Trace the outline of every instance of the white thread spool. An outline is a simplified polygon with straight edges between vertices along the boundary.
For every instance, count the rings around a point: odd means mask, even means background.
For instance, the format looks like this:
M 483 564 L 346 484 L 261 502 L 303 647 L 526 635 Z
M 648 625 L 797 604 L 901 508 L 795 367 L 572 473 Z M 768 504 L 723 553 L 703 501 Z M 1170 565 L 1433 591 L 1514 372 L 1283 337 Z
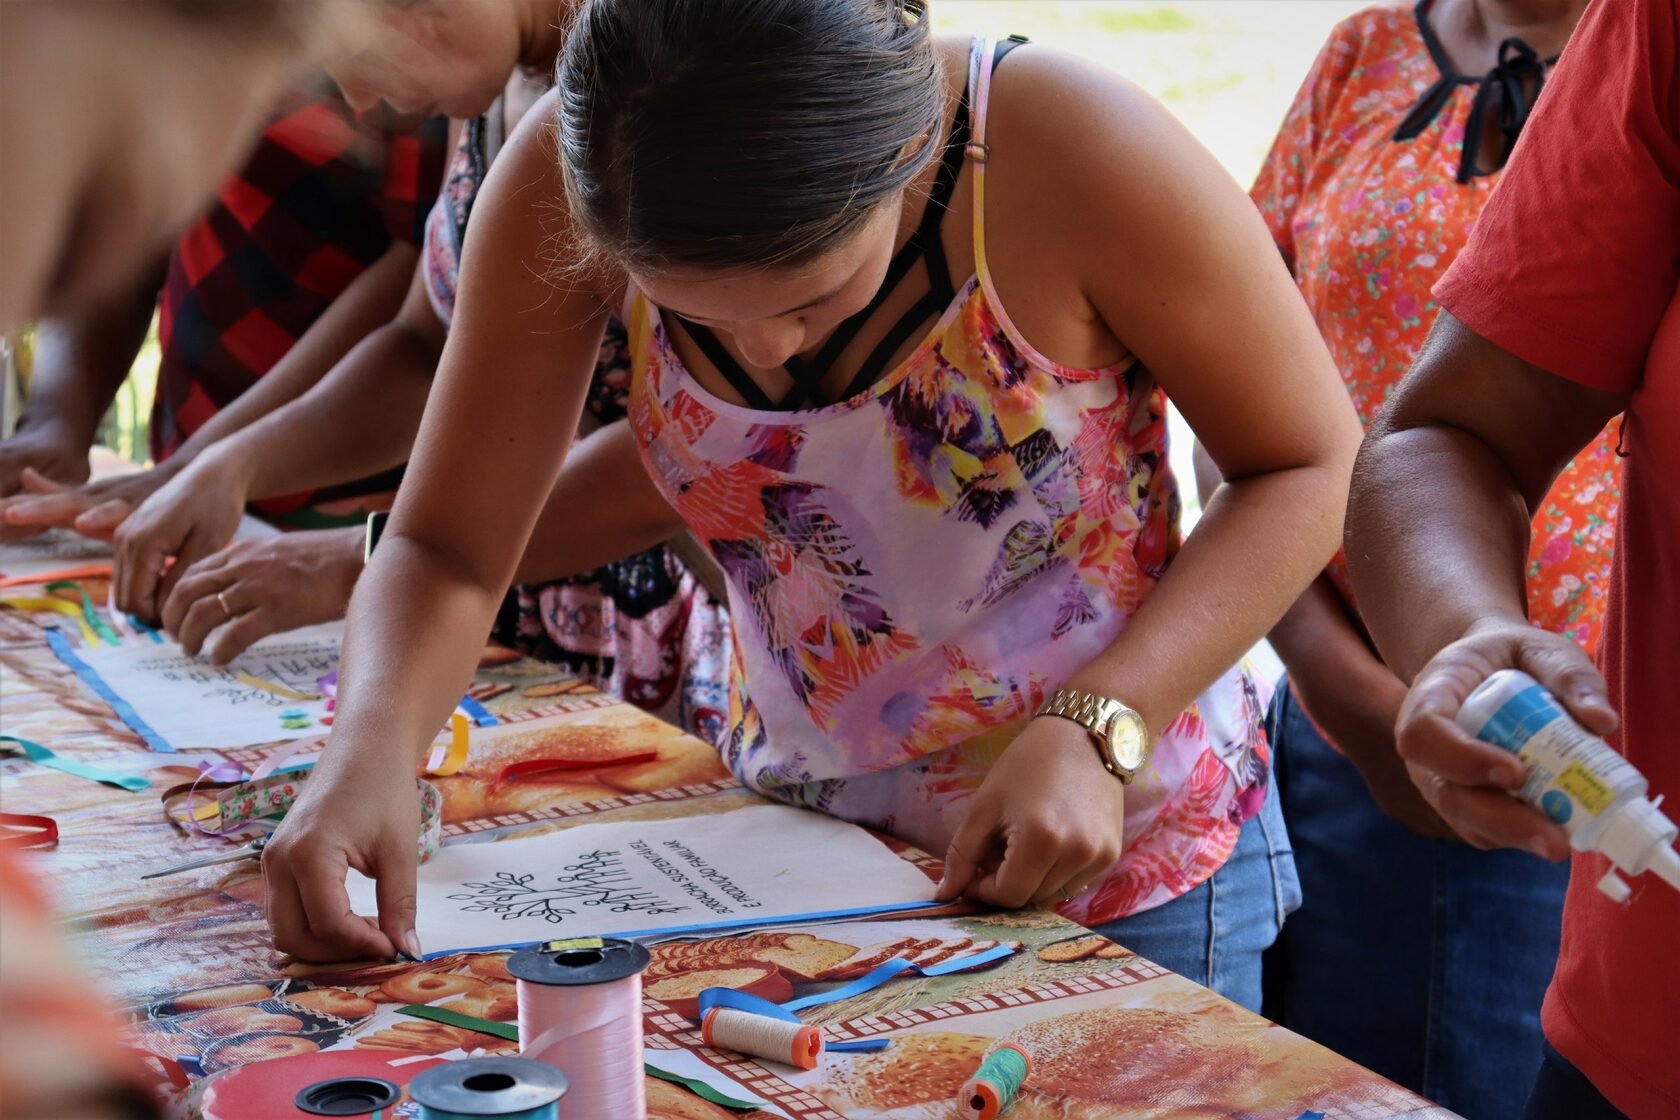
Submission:
M 522 1056 L 556 1067 L 566 1074 L 570 1085 L 562 1106 L 566 1120 L 646 1120 L 641 993 L 641 974 L 651 960 L 646 948 L 625 940 L 589 938 L 547 943 L 522 950 L 509 958 L 507 968 L 516 981 Z
M 734 1008 L 716 1007 L 707 1012 L 702 1024 L 702 1037 L 708 1046 L 791 1065 L 802 1070 L 814 1069 L 825 1047 L 819 1028 L 801 1023 L 790 1022 Z

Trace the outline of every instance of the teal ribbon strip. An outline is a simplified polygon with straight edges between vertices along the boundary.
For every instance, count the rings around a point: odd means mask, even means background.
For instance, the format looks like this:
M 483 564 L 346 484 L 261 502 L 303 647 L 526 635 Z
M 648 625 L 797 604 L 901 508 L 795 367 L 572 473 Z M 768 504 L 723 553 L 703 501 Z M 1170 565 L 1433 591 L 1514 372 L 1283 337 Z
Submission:
M 127 621 L 140 633 L 149 638 L 155 643 L 160 644 L 164 643 L 164 638 L 153 628 L 133 614 L 127 614 Z
M 82 778 L 134 792 L 146 790 L 153 784 L 149 779 L 136 775 L 124 775 L 85 763 L 74 761 L 58 755 L 40 744 L 13 736 L 0 735 L 0 741 L 16 744 L 30 761 Z
M 421 1005 L 408 1005 L 397 1009 L 399 1013 L 498 1037 L 515 1042 L 519 1041 L 518 1027 L 514 1024 L 493 1021 L 452 1011 L 446 1008 Z M 759 1108 L 758 1104 L 731 1097 L 696 1079 L 691 1079 L 644 1064 L 644 1071 L 649 1075 L 684 1086 L 704 1099 L 727 1108 L 752 1112 Z
M 75 592 L 81 596 L 83 617 L 91 628 L 107 643 L 114 646 L 121 645 L 121 635 L 99 615 L 91 599 L 78 583 L 71 581 L 58 581 L 45 585 L 43 590 L 48 593 L 65 589 Z

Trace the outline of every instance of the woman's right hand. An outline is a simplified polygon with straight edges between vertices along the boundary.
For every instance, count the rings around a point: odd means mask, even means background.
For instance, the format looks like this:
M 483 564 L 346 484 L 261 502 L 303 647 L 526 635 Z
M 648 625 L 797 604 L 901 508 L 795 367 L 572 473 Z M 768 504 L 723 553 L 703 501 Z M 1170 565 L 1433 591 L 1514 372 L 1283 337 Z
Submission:
M 1521 619 L 1490 619 L 1472 626 L 1463 637 L 1442 649 L 1418 674 L 1400 712 L 1396 728 L 1397 747 L 1423 797 L 1464 840 L 1479 848 L 1521 848 L 1552 861 L 1569 855 L 1568 835 L 1539 811 L 1510 795 L 1523 787 L 1528 769 L 1515 755 L 1464 733 L 1454 718 L 1471 692 L 1498 669 L 1520 668 L 1549 690 L 1589 732 L 1607 736 L 1619 725 L 1603 679 L 1585 652 L 1572 639 L 1530 626 Z
M 268 920 L 276 948 L 304 960 L 321 962 L 368 958 L 392 959 L 399 949 L 418 958 L 422 951 L 414 931 L 420 803 L 413 781 L 394 781 L 392 774 L 371 768 L 343 774 L 318 769 L 265 848 L 262 858 Z M 377 919 L 353 913 L 344 881 L 351 868 L 377 881 Z M 341 742 L 328 747 L 355 758 L 355 745 Z M 366 752 L 368 762 L 377 760 L 377 752 Z
M 226 546 L 237 532 L 247 499 L 247 474 L 236 460 L 213 449 L 205 452 L 137 507 L 117 528 L 113 540 L 114 554 L 112 584 L 117 608 L 157 624 L 175 583 L 200 561 Z

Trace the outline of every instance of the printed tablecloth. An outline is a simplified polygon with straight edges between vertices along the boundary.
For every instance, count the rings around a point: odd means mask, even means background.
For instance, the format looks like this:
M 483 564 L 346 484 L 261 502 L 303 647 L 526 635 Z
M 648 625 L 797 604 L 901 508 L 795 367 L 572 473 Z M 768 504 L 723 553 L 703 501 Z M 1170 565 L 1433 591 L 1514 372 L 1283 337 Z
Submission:
M 796 1120 L 952 1118 L 958 1088 L 996 1041 L 1011 1040 L 1032 1052 L 1037 1069 L 1010 1116 L 1012 1120 L 1245 1116 L 1253 1120 L 1447 1118 L 1451 1113 L 1048 912 L 976 913 L 952 907 L 907 916 L 766 931 L 655 946 L 644 990 L 644 1029 L 650 1059 L 680 1053 Z M 500 954 L 462 955 L 420 963 L 320 967 L 285 960 L 267 941 L 259 867 L 253 860 L 142 882 L 140 873 L 227 848 L 227 840 L 189 835 L 163 815 L 159 792 L 197 777 L 203 756 L 156 755 L 53 654 L 40 628 L 65 619 L 0 610 L 0 733 L 41 742 L 62 755 L 151 778 L 152 790 L 130 794 L 11 757 L 0 762 L 0 798 L 6 811 L 53 816 L 62 835 L 57 849 L 26 856 L 54 892 L 74 947 L 126 1010 L 134 1045 L 177 1063 L 194 1080 L 265 1058 L 349 1048 L 400 1058 L 462 1052 L 512 1053 L 516 1044 L 480 1032 L 397 1014 L 396 1007 L 431 1001 L 486 1020 L 514 1020 L 514 988 Z M 710 747 L 623 703 L 578 685 L 554 667 L 488 651 L 471 694 L 509 728 L 473 751 L 463 772 L 440 780 L 446 843 L 590 822 L 729 811 L 757 800 L 734 783 Z M 1020 950 L 992 968 L 932 978 L 904 977 L 863 995 L 803 1012 L 834 1041 L 890 1035 L 893 1045 L 871 1053 L 830 1054 L 811 1072 L 709 1049 L 689 1016 L 699 989 L 722 981 L 779 1001 L 833 987 L 894 956 L 935 964 L 1002 942 Z M 650 1077 L 650 1115 L 658 1120 L 742 1116 Z M 495 781 L 510 762 L 564 757 L 585 765 L 515 782 Z M 937 861 L 896 842 L 893 850 L 937 879 Z M 209 756 L 252 764 L 266 752 L 253 748 Z M 89 582 L 93 602 L 104 602 L 105 585 Z

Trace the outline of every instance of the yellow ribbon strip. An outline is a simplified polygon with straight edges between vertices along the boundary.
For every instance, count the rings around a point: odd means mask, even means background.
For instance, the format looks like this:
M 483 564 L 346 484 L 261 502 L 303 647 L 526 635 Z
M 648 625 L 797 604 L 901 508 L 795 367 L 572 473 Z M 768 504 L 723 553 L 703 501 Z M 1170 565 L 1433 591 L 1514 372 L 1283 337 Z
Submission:
M 302 692 L 281 684 L 258 677 L 244 670 L 240 670 L 235 677 L 240 683 L 272 693 L 286 699 L 305 702 L 323 700 L 322 694 Z
M 469 745 L 469 721 L 463 713 L 457 711 L 451 715 L 451 742 L 447 746 L 437 745 L 431 751 L 425 771 L 428 776 L 441 777 L 450 776 L 460 771 L 467 761 Z
M 85 643 L 92 648 L 99 648 L 102 644 L 98 636 L 89 624 L 79 606 L 58 598 L 10 598 L 0 600 L 0 606 L 9 607 L 24 611 L 49 611 L 58 613 L 74 619 L 77 623 Z

